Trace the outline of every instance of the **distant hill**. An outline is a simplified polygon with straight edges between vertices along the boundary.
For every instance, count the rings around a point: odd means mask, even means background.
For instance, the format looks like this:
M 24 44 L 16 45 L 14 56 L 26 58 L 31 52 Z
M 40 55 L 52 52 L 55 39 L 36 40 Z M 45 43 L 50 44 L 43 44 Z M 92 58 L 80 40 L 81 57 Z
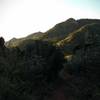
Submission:
M 69 18 L 69 19 L 63 22 L 57 24 L 52 28 L 46 32 L 44 33 L 40 32 L 34 33 L 30 35 L 23 38 L 16 39 L 12 39 L 5 44 L 9 47 L 14 47 L 18 46 L 21 42 L 31 39 L 34 40 L 38 40 L 49 41 L 55 43 L 56 43 L 61 40 L 68 36 L 68 34 L 69 34 L 75 31 L 85 25 L 95 23 L 100 23 L 100 20 L 94 19 L 82 19 L 76 20 L 72 18 Z
M 77 47 L 81 48 L 83 46 L 88 45 L 97 40 L 94 40 L 94 38 L 97 39 L 94 37 L 99 36 L 100 28 L 100 24 L 92 23 L 93 24 L 88 24 L 71 33 L 66 37 L 60 41 L 56 43 L 58 44 L 57 45 L 61 46 L 61 47 L 66 50 L 63 51 L 70 52 L 74 52 L 74 49 Z
M 40 40 L 40 37 L 41 39 L 44 35 L 44 33 L 40 32 L 35 32 L 37 33 L 33 33 L 25 37 L 17 39 L 18 38 L 13 38 L 9 41 L 4 44 L 8 47 L 16 47 L 22 43 L 23 42 L 29 40 Z
M 63 39 L 69 35 L 67 34 L 69 34 L 75 31 L 85 25 L 95 23 L 100 23 L 100 20 L 94 19 L 82 19 L 76 20 L 72 18 L 69 18 L 69 19 L 63 22 L 57 24 L 52 28 L 46 32 L 44 37 L 43 38 L 44 40 L 58 42 L 58 41 Z

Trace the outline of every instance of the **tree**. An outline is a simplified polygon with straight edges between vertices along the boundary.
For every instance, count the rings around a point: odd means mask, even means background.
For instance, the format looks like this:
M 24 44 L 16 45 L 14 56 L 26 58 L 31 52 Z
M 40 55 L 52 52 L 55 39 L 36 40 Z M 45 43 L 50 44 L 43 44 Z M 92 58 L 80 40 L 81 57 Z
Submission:
M 1 75 L 0 82 L 0 99 L 5 100 L 32 100 L 36 98 L 36 100 L 39 100 L 41 97 L 41 100 L 44 100 L 44 96 L 46 96 L 50 90 L 51 86 L 51 84 L 53 85 L 57 77 L 58 79 L 58 75 L 59 71 L 63 68 L 63 62 L 64 60 L 63 55 L 61 51 L 58 47 L 53 46 L 52 44 L 48 42 L 38 41 L 33 41 L 33 43 L 26 44 L 23 50 L 19 50 L 19 48 L 15 48 L 9 49 L 9 53 L 6 58 L 2 58 L 5 60 L 3 61 L 7 61 L 7 64 L 2 63 L 2 71 L 3 71 L 0 75 Z M 3 87 L 3 91 L 2 89 Z
M 0 47 L 4 47 L 4 45 L 5 41 L 3 37 L 0 37 Z

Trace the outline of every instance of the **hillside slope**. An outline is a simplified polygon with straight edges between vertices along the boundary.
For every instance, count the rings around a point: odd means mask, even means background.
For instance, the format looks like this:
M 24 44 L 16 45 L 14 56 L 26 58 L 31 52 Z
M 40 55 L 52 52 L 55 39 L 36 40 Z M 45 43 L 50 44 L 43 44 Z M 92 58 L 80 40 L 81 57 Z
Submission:
M 72 18 L 69 18 L 69 19 L 61 23 L 56 24 L 55 26 L 46 32 L 44 37 L 43 38 L 44 40 L 57 42 L 58 41 L 63 39 L 69 35 L 67 34 L 69 34 L 75 31 L 85 25 L 95 23 L 100 23 L 100 20 L 94 19 L 82 19 L 76 20 Z
M 60 99 L 67 100 L 100 100 L 100 20 L 86 19 L 75 20 L 71 18 L 71 19 L 56 25 L 56 26 L 45 33 L 40 33 L 32 34 L 24 38 L 18 39 L 20 40 L 14 38 L 14 39 L 10 41 L 10 46 L 9 44 L 5 47 L 3 38 L 0 38 L 0 77 L 0 99 L 3 100 L 62 100 Z
M 65 88 L 66 98 L 68 98 L 68 100 L 99 100 L 100 98 L 100 77 L 99 79 L 100 71 L 100 24 L 91 24 L 83 27 L 75 32 L 72 33 L 67 37 L 63 40 L 58 43 L 59 46 L 62 47 L 62 48 L 65 53 L 66 58 L 68 61 L 65 65 L 64 70 L 63 68 L 64 77 L 65 81 L 66 79 L 66 84 Z M 70 79 L 69 77 L 70 74 Z M 69 92 L 70 90 L 70 94 Z
M 14 38 L 7 42 L 6 45 L 6 46 L 11 47 L 15 47 L 19 45 L 21 43 L 30 39 L 33 40 L 38 40 L 49 41 L 55 43 L 63 39 L 69 35 L 67 34 L 69 34 L 75 31 L 85 25 L 95 23 L 100 23 L 100 20 L 94 19 L 82 19 L 76 20 L 72 18 L 69 18 L 69 19 L 63 22 L 57 24 L 52 28 L 46 32 L 44 33 L 40 32 L 34 33 L 30 35 L 23 38 L 16 39 Z
M 40 40 L 44 35 L 44 33 L 40 32 L 35 32 L 37 33 L 33 33 L 27 36 L 22 38 L 18 38 L 17 40 L 17 38 L 13 38 L 9 41 L 4 44 L 8 47 L 16 47 L 22 43 L 23 42 L 29 40 Z

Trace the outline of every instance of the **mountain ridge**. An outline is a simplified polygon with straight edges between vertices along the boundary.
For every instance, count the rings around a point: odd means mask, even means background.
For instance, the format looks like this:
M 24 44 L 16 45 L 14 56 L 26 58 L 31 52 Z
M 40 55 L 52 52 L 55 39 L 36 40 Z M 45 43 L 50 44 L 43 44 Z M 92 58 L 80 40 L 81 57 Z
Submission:
M 12 47 L 17 45 L 21 43 L 19 42 L 21 42 L 28 39 L 36 40 L 36 39 L 40 40 L 39 39 L 46 41 L 48 41 L 55 42 L 55 43 L 63 39 L 69 35 L 67 34 L 69 34 L 74 31 L 78 29 L 87 24 L 98 23 L 100 23 L 100 20 L 98 19 L 82 19 L 76 20 L 72 18 L 69 18 L 69 19 L 63 22 L 57 24 L 52 28 L 46 32 L 44 32 L 46 33 L 38 32 L 31 34 L 30 38 L 27 36 L 23 38 L 20 38 L 14 41 L 13 42 L 12 44 L 11 40 L 6 43 L 7 46 L 9 47 L 13 46 Z M 18 41 L 18 44 L 17 43 Z

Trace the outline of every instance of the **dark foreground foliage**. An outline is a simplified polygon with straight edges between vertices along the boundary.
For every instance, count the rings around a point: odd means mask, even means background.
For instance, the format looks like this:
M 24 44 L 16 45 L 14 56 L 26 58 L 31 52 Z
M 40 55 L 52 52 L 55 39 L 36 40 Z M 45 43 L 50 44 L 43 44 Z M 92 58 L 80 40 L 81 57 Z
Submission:
M 23 50 L 21 50 L 18 48 L 7 49 L 5 46 L 5 56 L 1 54 L 4 53 L 0 46 L 0 53 L 1 51 L 0 58 L 0 100 L 39 100 L 41 99 L 42 100 L 48 96 L 50 91 L 52 91 L 53 85 L 54 87 L 55 82 L 58 78 L 58 73 L 63 67 L 63 60 L 64 62 L 63 55 L 60 49 L 47 42 L 39 41 L 33 41 L 33 43 L 29 44 L 26 45 Z

